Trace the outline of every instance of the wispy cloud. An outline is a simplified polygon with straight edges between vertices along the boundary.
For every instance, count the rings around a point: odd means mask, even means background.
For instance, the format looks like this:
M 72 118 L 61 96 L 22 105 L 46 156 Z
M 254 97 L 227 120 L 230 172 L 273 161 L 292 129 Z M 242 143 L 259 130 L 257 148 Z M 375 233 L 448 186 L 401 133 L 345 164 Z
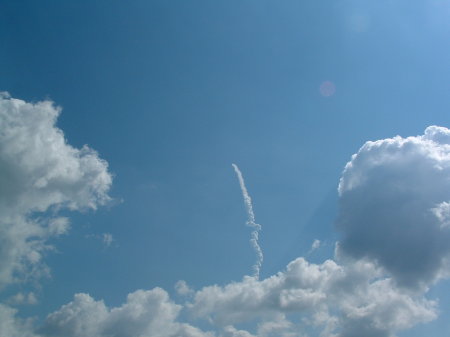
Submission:
M 190 295 L 194 293 L 194 290 L 190 288 L 188 284 L 183 280 L 179 280 L 175 285 L 175 289 L 178 294 L 182 296 Z
M 7 301 L 7 303 L 15 306 L 22 305 L 33 305 L 38 303 L 36 296 L 33 292 L 23 293 L 24 292 L 20 292 L 10 297 Z
M 103 233 L 101 236 L 102 241 L 105 247 L 110 247 L 113 243 L 115 241 L 111 233 Z
M 320 247 L 322 244 L 321 240 L 315 239 L 312 244 L 310 249 L 308 253 L 309 254 L 320 248 Z

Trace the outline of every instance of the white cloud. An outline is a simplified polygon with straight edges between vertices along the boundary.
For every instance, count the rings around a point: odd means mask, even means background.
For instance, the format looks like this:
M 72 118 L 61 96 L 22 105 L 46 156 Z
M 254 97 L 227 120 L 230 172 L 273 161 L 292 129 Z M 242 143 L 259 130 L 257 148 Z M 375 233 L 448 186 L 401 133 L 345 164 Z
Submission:
M 225 328 L 224 326 L 222 337 L 256 337 L 247 331 L 243 330 L 237 330 L 235 327 L 231 326 L 226 326 Z
M 62 131 L 54 125 L 61 110 L 53 106 L 52 102 L 45 101 L 34 104 L 29 103 L 3 95 L 0 99 L 0 167 L 1 171 L 0 180 L 2 191 L 0 198 L 0 208 L 3 214 L 26 214 L 32 211 L 45 211 L 52 206 L 65 206 L 71 209 L 96 208 L 98 204 L 103 204 L 109 200 L 107 193 L 111 183 L 111 176 L 107 170 L 107 163 L 99 158 L 95 151 L 86 146 L 81 149 L 77 149 L 67 144 Z
M 17 310 L 4 305 L 0 303 L 0 337 L 38 337 L 32 331 L 32 320 L 28 319 L 21 319 L 16 317 Z
M 110 247 L 115 240 L 114 239 L 112 235 L 113 234 L 107 233 L 103 233 L 102 236 L 102 240 L 103 244 L 107 247 Z
M 437 304 L 424 296 L 433 281 L 448 274 L 447 266 L 450 254 L 450 130 L 430 126 L 423 136 L 404 138 L 399 137 L 366 143 L 346 166 L 339 185 L 340 207 L 338 225 L 344 239 L 339 243 L 335 259 L 319 264 L 308 263 L 304 258 L 295 259 L 283 271 L 263 280 L 251 277 L 222 286 L 212 285 L 195 292 L 183 281 L 177 282 L 176 291 L 182 295 L 191 295 L 190 302 L 184 305 L 175 303 L 163 289 L 139 290 L 129 294 L 124 304 L 111 308 L 87 294 L 77 294 L 72 301 L 48 316 L 37 333 L 32 321 L 18 318 L 16 309 L 0 303 L 0 337 L 133 337 L 286 337 L 297 336 L 344 337 L 392 337 L 397 332 L 437 317 Z M 57 216 L 57 210 L 64 207 L 72 210 L 93 209 L 109 201 L 108 192 L 112 181 L 106 163 L 86 146 L 79 150 L 68 145 L 62 132 L 55 125 L 60 109 L 54 107 L 51 102 L 28 103 L 2 95 L 0 99 L 0 262 L 0 287 L 49 274 L 42 257 L 49 248 L 47 238 L 68 233 L 69 219 Z M 207 324 L 213 332 L 205 332 L 180 319 L 182 310 Z M 17 305 L 34 301 L 34 293 L 19 293 L 9 299 L 9 303 Z M 114 240 L 111 234 L 105 233 L 100 237 L 107 246 Z M 311 249 L 319 248 L 320 242 L 316 239 Z M 240 323 L 252 327 L 243 330 Z
M 50 315 L 47 319 L 46 325 L 41 333 L 43 333 L 47 336 L 93 336 L 91 337 L 99 336 L 103 325 L 108 315 L 108 310 L 103 302 L 104 301 L 96 301 L 87 294 L 76 294 L 73 301 L 65 305 L 58 311 Z
M 288 320 L 283 314 L 280 314 L 274 318 L 274 319 L 262 322 L 258 326 L 257 332 L 259 337 L 291 337 L 298 336 L 298 330 L 293 323 Z
M 318 249 L 320 247 L 321 243 L 321 241 L 317 239 L 315 239 L 311 247 L 312 250 Z
M 48 228 L 50 235 L 59 235 L 66 234 L 68 231 L 70 227 L 70 222 L 68 218 L 66 217 L 59 217 L 51 219 L 48 222 Z
M 397 137 L 365 143 L 346 166 L 339 184 L 340 204 L 340 213 L 338 225 L 344 236 L 340 245 L 343 252 L 357 259 L 367 257 L 376 261 L 394 276 L 396 281 L 401 285 L 415 288 L 428 286 L 431 282 L 447 275 L 450 255 L 450 233 L 447 203 L 450 199 L 450 130 L 441 127 L 431 126 L 426 129 L 423 136 L 403 138 Z
M 419 323 L 428 322 L 436 317 L 436 303 L 397 287 L 390 278 L 383 277 L 379 268 L 366 261 L 359 261 L 348 264 L 339 264 L 330 260 L 318 265 L 309 263 L 301 257 L 288 264 L 286 270 L 259 282 L 253 277 L 246 277 L 240 282 L 231 283 L 224 286 L 208 286 L 195 293 L 193 301 L 185 307 L 192 316 L 210 322 L 215 333 L 201 331 L 190 324 L 179 322 L 178 317 L 183 306 L 172 301 L 164 290 L 157 288 L 145 291 L 139 290 L 128 295 L 126 303 L 119 307 L 109 308 L 101 301 L 96 301 L 88 294 L 76 294 L 73 301 L 48 316 L 44 326 L 39 331 L 42 337 L 79 337 L 83 336 L 98 337 L 129 337 L 133 336 L 150 337 L 176 337 L 180 336 L 201 337 L 272 337 L 310 336 L 310 331 L 314 331 L 318 337 L 348 337 L 359 336 L 362 332 L 369 337 L 391 337 L 398 331 L 407 329 Z M 236 324 L 252 322 L 256 323 L 256 333 L 237 329 Z
M 0 95 L 0 261 L 0 288 L 12 282 L 27 280 L 31 277 L 40 277 L 49 273 L 42 261 L 42 254 L 49 249 L 45 242 L 49 237 L 66 233 L 70 225 L 66 218 L 58 217 L 50 219 L 44 217 L 34 218 L 30 215 L 64 207 L 74 210 L 94 208 L 109 201 L 108 193 L 112 180 L 105 161 L 99 158 L 95 151 L 86 146 L 81 149 L 77 149 L 67 144 L 62 131 L 54 125 L 61 110 L 48 101 L 39 102 L 34 104 L 11 98 L 5 93 Z
M 104 248 L 107 248 L 112 247 L 116 240 L 111 233 L 103 233 L 99 234 L 88 234 L 84 237 L 88 239 L 93 239 L 98 240 L 102 244 Z
M 197 317 L 209 319 L 217 326 L 226 326 L 254 320 L 261 323 L 258 336 L 267 336 L 269 327 L 273 329 L 277 328 L 277 335 L 288 334 L 293 331 L 296 333 L 307 332 L 299 326 L 295 328 L 287 319 L 279 320 L 280 315 L 293 315 L 306 318 L 303 322 L 320 329 L 322 336 L 335 336 L 350 337 L 363 328 L 366 336 L 393 336 L 396 331 L 406 329 L 422 322 L 430 321 L 436 317 L 436 304 L 418 295 L 414 296 L 395 286 L 391 279 L 384 277 L 372 263 L 365 261 L 359 261 L 341 265 L 331 260 L 319 265 L 309 263 L 301 257 L 288 264 L 286 271 L 261 281 L 246 276 L 241 282 L 231 283 L 223 287 L 217 286 L 206 287 L 195 294 L 194 301 L 189 306 L 191 312 Z M 269 323 L 274 321 L 274 317 L 278 319 L 278 323 Z
M 33 305 L 38 303 L 38 301 L 35 294 L 32 292 L 26 293 L 20 292 L 10 297 L 7 302 L 12 305 Z
M 445 274 L 448 252 L 450 185 L 450 130 L 430 126 L 423 136 L 404 138 L 399 137 L 366 143 L 346 166 L 339 187 L 341 209 L 338 224 L 344 235 L 337 247 L 335 260 L 328 260 L 321 264 L 312 264 L 301 258 L 292 261 L 284 271 L 263 280 L 247 276 L 240 282 L 234 282 L 221 286 L 216 285 L 208 286 L 194 293 L 191 302 L 184 307 L 193 317 L 209 322 L 220 337 L 318 336 L 325 337 L 393 337 L 397 332 L 437 318 L 437 303 L 424 297 L 432 281 Z M 96 310 L 105 313 L 105 318 L 89 323 L 99 327 L 92 336 L 104 336 L 113 325 L 115 330 L 125 327 L 117 336 L 145 335 L 150 331 L 157 336 L 170 336 L 181 327 L 202 333 L 191 326 L 175 321 L 182 306 L 169 301 L 166 293 L 161 305 L 147 310 L 146 305 L 136 306 L 131 298 L 120 308 Z M 165 329 L 160 329 L 148 319 L 144 323 L 126 318 L 136 311 L 150 313 L 164 323 Z M 47 328 L 66 322 L 70 312 L 80 312 L 72 309 L 68 311 L 63 308 L 47 319 Z M 185 283 L 179 282 L 176 287 L 179 293 L 193 293 Z M 253 325 L 252 332 L 236 328 L 241 323 Z M 61 330 L 66 336 L 72 336 L 71 331 Z M 78 313 L 76 322 L 85 322 Z M 315 241 L 312 248 L 317 248 L 321 242 Z
M 187 283 L 183 280 L 179 280 L 175 285 L 175 289 L 178 294 L 184 296 L 190 295 L 194 293 L 193 289 L 191 289 Z
M 40 333 L 48 337 L 58 337 L 62 336 L 69 337 L 129 337 L 133 336 L 148 337 L 213 337 L 213 333 L 205 333 L 191 325 L 175 322 L 182 307 L 170 300 L 168 294 L 159 287 L 149 291 L 139 290 L 128 295 L 126 303 L 119 307 L 109 308 L 101 301 L 96 301 L 87 294 L 76 294 L 74 300 L 57 311 L 49 315 Z
M 319 248 L 320 248 L 321 244 L 322 244 L 320 240 L 316 239 L 313 242 L 309 251 L 309 253 L 311 253 Z

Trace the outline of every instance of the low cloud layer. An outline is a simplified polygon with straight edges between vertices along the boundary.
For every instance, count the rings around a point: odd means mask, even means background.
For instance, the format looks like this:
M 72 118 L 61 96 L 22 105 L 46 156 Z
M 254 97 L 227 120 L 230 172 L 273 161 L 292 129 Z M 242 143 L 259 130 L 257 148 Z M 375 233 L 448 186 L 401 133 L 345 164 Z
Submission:
M 241 281 L 194 290 L 181 280 L 175 287 L 183 303 L 176 303 L 164 289 L 140 290 L 130 293 L 122 305 L 113 307 L 88 294 L 76 294 L 72 301 L 49 315 L 39 327 L 30 319 L 19 318 L 13 303 L 32 304 L 37 300 L 31 292 L 9 296 L 0 307 L 0 337 L 273 337 L 313 336 L 328 337 L 393 337 L 398 332 L 435 319 L 438 314 L 438 304 L 426 296 L 435 281 L 448 277 L 450 249 L 450 132 L 447 128 L 428 127 L 422 136 L 404 138 L 398 137 L 365 143 L 346 166 L 339 184 L 340 212 L 337 225 L 343 239 L 337 243 L 335 257 L 320 264 L 314 264 L 301 257 L 294 260 L 282 271 L 265 279 L 247 276 Z M 106 162 L 87 146 L 77 149 L 66 143 L 62 131 L 55 126 L 60 110 L 50 102 L 27 103 L 4 94 L 0 98 L 0 260 L 0 287 L 5 288 L 13 283 L 35 280 L 48 272 L 43 260 L 50 238 L 66 233 L 70 226 L 69 219 L 57 215 L 59 209 L 66 208 L 73 210 L 93 209 L 107 202 L 111 179 Z
M 436 317 L 435 303 L 420 296 L 413 296 L 396 287 L 391 279 L 384 277 L 380 270 L 367 261 L 360 261 L 349 264 L 339 264 L 331 260 L 325 261 L 322 265 L 311 264 L 302 258 L 298 258 L 289 264 L 286 270 L 262 281 L 258 281 L 249 277 L 240 282 L 229 284 L 223 287 L 215 286 L 206 287 L 195 294 L 194 303 L 189 304 L 189 308 L 196 316 L 210 319 L 218 326 L 227 326 L 255 319 L 260 330 L 268 322 L 277 322 L 281 317 L 285 322 L 287 317 L 293 319 L 283 333 L 294 332 L 305 332 L 315 327 L 317 335 L 350 337 L 360 335 L 362 327 L 366 336 L 392 336 L 395 331 L 406 329 L 418 323 L 428 321 Z M 258 336 L 266 336 L 259 332 Z
M 382 271 L 370 262 L 362 261 L 341 265 L 329 259 L 322 264 L 311 264 L 302 258 L 298 258 L 289 264 L 285 271 L 260 281 L 253 277 L 246 277 L 240 282 L 231 283 L 224 286 L 208 286 L 196 292 L 192 300 L 184 305 L 184 310 L 196 321 L 210 322 L 211 331 L 205 332 L 189 324 L 177 322 L 177 317 L 183 306 L 173 302 L 165 291 L 159 288 L 147 291 L 139 290 L 129 295 L 126 302 L 121 307 L 109 308 L 101 301 L 96 301 L 87 294 L 77 294 L 73 301 L 48 316 L 45 326 L 39 331 L 44 337 L 79 337 L 83 336 L 102 337 L 112 336 L 117 337 L 140 336 L 144 337 L 208 336 L 235 337 L 306 336 L 312 332 L 312 336 L 331 336 L 350 337 L 363 335 L 370 337 L 391 337 L 397 331 L 407 329 L 419 323 L 427 322 L 437 317 L 437 304 L 421 295 L 413 295 L 395 286 L 390 278 L 383 277 Z M 255 326 L 255 333 L 236 328 L 241 324 L 253 322 Z
M 112 336 L 116 337 L 139 336 L 166 337 L 205 337 L 212 336 L 212 334 L 206 334 L 188 324 L 177 323 L 176 319 L 182 307 L 170 300 L 167 292 L 159 288 L 147 291 L 139 290 L 128 295 L 126 303 L 119 307 L 110 309 L 101 301 L 96 301 L 87 294 L 77 294 L 72 302 L 63 306 L 60 310 L 49 315 L 44 326 L 39 332 L 48 337 L 83 337 L 87 336 L 94 337 Z

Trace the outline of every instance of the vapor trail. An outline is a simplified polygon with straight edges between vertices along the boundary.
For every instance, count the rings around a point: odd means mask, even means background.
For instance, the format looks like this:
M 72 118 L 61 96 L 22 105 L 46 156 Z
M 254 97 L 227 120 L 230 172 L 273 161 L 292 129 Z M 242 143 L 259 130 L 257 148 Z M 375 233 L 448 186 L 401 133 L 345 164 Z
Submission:
M 256 263 L 253 265 L 254 277 L 259 280 L 259 275 L 263 260 L 263 254 L 258 242 L 259 236 L 259 231 L 261 230 L 261 226 L 255 222 L 255 216 L 253 210 L 252 202 L 245 185 L 245 183 L 241 172 L 236 164 L 232 164 L 238 178 L 244 201 L 247 213 L 248 219 L 246 223 L 248 226 L 254 229 L 251 234 L 251 238 L 250 241 L 256 255 Z

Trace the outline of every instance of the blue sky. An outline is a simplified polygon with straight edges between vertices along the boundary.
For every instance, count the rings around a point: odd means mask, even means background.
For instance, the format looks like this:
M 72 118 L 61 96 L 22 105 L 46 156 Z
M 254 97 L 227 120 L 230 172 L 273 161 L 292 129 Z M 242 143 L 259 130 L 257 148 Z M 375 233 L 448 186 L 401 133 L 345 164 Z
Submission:
M 345 165 L 366 141 L 422 135 L 428 125 L 450 126 L 450 44 L 450 2 L 445 0 L 395 1 L 338 0 L 302 1 L 83 1 L 4 1 L 0 1 L 0 90 L 28 103 L 50 100 L 63 109 L 55 125 L 61 129 L 68 144 L 78 149 L 87 143 L 106 162 L 113 181 L 109 192 L 111 200 L 94 211 L 78 205 L 72 211 L 62 207 L 58 214 L 70 218 L 70 230 L 60 237 L 41 238 L 55 249 L 43 252 L 43 260 L 52 274 L 32 281 L 9 281 L 0 294 L 3 304 L 18 308 L 18 317 L 38 317 L 36 324 L 50 326 L 45 317 L 73 300 L 74 293 L 86 293 L 112 308 L 121 306 L 129 293 L 161 287 L 180 305 L 193 300 L 177 295 L 173 285 L 181 279 L 196 291 L 215 284 L 225 286 L 250 274 L 256 257 L 249 242 L 251 229 L 245 223 L 247 218 L 237 178 L 230 164 L 236 163 L 243 173 L 258 223 L 262 225 L 259 242 L 264 253 L 261 280 L 276 274 L 299 256 L 318 264 L 334 257 L 335 242 L 344 238 L 346 229 L 335 230 L 341 201 L 337 189 Z M 424 295 L 429 299 L 440 298 L 440 316 L 430 323 L 393 333 L 405 337 L 428 335 L 447 336 L 449 311 L 448 284 L 443 280 Z M 221 336 L 247 336 L 223 332 L 220 321 L 211 326 L 202 317 L 188 323 Z M 15 293 L 35 293 L 36 305 L 12 305 L 10 299 Z M 257 333 L 254 319 L 234 325 L 257 336 L 268 336 L 263 328 Z M 53 218 L 58 202 L 38 214 L 26 213 L 26 217 Z M 319 89 L 326 80 L 336 86 L 332 96 L 324 96 Z M 316 238 L 323 244 L 312 252 L 311 245 Z M 108 246 L 103 235 L 112 235 L 113 241 Z M 186 305 L 180 315 L 190 316 Z

